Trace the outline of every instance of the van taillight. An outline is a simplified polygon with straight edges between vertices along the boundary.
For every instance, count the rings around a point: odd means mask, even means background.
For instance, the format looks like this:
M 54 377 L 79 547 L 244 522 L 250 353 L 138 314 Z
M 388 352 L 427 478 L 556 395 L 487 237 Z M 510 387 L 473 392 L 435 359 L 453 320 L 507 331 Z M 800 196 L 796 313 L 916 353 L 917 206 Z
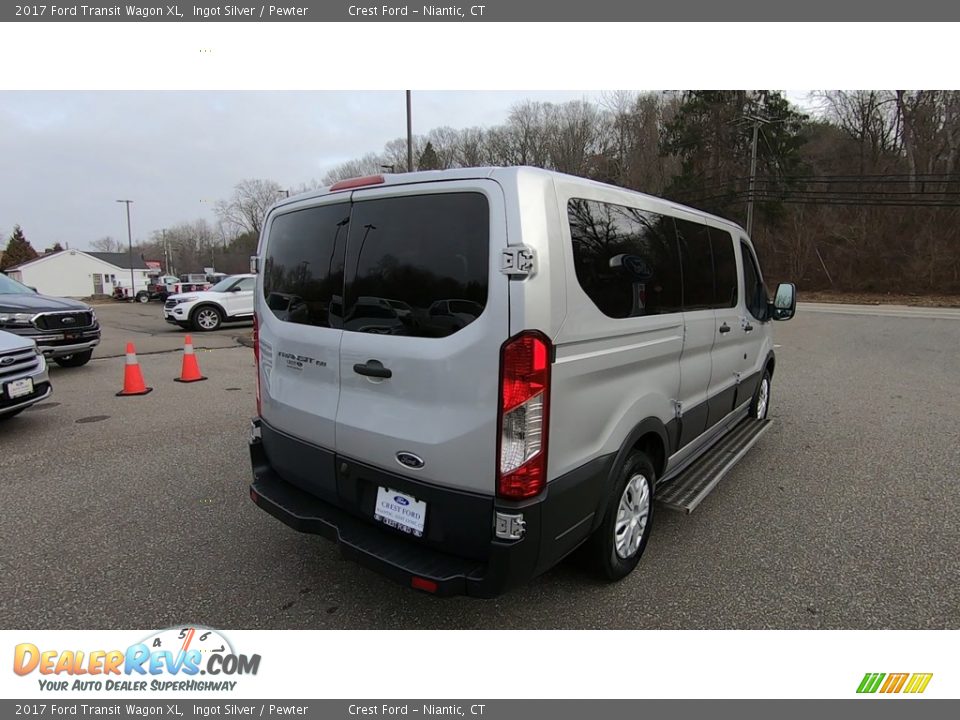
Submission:
M 256 379 L 256 401 L 257 417 L 261 416 L 260 372 L 260 358 L 258 317 L 254 312 L 253 321 L 253 347 L 255 359 Z
M 501 349 L 500 384 L 500 430 L 498 440 L 497 492 L 500 497 L 518 499 L 533 497 L 545 489 L 549 406 L 550 364 L 550 340 L 539 331 L 526 331 L 510 339 Z

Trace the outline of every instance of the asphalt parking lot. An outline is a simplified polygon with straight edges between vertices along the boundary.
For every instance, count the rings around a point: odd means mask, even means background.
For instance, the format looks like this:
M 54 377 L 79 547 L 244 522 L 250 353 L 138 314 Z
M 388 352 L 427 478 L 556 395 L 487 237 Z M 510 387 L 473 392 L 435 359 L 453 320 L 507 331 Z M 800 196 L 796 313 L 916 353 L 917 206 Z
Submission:
M 570 561 L 516 591 L 490 602 L 461 598 L 441 600 L 403 588 L 340 558 L 336 547 L 323 539 L 294 532 L 255 507 L 248 498 L 247 426 L 255 407 L 252 350 L 238 345 L 249 325 L 193 336 L 206 383 L 177 385 L 183 332 L 161 321 L 159 304 L 98 306 L 105 339 L 87 367 L 51 370 L 54 396 L 3 426 L 0 545 L 0 625 L 4 628 L 159 628 L 186 622 L 234 628 L 811 628 L 958 628 L 960 620 L 960 311 L 915 312 L 886 309 L 802 306 L 793 321 L 776 326 L 778 361 L 771 412 L 776 424 L 690 517 L 659 511 L 647 552 L 636 572 L 617 585 L 601 584 Z M 135 341 L 150 395 L 118 399 L 126 340 Z

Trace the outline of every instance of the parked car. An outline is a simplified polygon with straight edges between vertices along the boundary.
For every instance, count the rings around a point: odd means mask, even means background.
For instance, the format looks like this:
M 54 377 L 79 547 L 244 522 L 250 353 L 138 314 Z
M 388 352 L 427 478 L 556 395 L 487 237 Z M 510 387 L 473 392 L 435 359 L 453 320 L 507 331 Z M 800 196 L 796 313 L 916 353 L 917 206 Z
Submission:
M 165 302 L 163 312 L 164 319 L 185 329 L 191 328 L 201 332 L 216 330 L 225 322 L 250 321 L 253 316 L 253 292 L 255 279 L 255 275 L 246 274 L 229 276 L 207 290 L 170 295 Z
M 94 347 L 100 342 L 101 331 L 93 309 L 85 303 L 75 300 L 41 295 L 34 290 L 0 273 L 0 329 L 35 341 L 43 355 L 64 367 L 75 367 L 84 365 L 91 359 Z
M 339 543 L 344 556 L 414 588 L 437 594 L 491 597 L 550 568 L 578 547 L 607 581 L 623 578 L 635 568 L 650 537 L 656 497 L 660 505 L 691 512 L 767 429 L 775 361 L 771 320 L 787 320 L 795 313 L 795 287 L 782 283 L 770 303 L 753 246 L 742 228 L 727 220 L 643 194 L 571 176 L 528 168 L 486 168 L 359 178 L 280 202 L 269 211 L 253 267 L 261 267 L 254 295 L 258 417 L 251 428 L 252 499 L 258 506 L 298 531 L 321 534 Z M 407 304 L 424 322 L 391 324 L 391 332 L 348 320 L 373 297 Z M 273 310 L 266 297 L 294 291 L 311 310 L 296 318 Z
M 52 392 L 45 358 L 33 340 L 0 330 L 0 422 L 8 420 L 29 407 L 49 397 Z

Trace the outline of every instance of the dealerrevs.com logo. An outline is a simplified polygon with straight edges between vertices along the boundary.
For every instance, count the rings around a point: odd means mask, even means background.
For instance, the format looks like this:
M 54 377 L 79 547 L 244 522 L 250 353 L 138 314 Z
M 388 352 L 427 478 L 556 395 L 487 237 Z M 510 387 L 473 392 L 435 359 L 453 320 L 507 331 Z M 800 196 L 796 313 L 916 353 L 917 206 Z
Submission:
M 233 691 L 237 684 L 236 676 L 257 675 L 262 656 L 237 653 L 229 641 L 219 631 L 201 627 L 179 627 L 160 631 L 130 645 L 125 649 L 94 649 L 90 650 L 41 648 L 31 643 L 20 643 L 14 647 L 14 674 L 24 677 L 36 674 L 40 689 L 46 691 Z
M 920 694 L 924 692 L 933 677 L 933 673 L 871 673 L 867 672 L 864 676 L 856 690 L 857 694 L 871 694 L 875 693 L 888 694 Z

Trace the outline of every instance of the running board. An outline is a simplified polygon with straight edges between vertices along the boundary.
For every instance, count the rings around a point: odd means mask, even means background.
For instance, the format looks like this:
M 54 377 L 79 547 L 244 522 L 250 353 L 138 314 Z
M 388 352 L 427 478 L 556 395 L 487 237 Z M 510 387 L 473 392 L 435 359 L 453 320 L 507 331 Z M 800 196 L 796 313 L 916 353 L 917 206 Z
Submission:
M 655 499 L 665 508 L 690 514 L 719 483 L 723 478 L 770 427 L 772 420 L 768 419 L 760 422 L 748 417 L 723 437 L 700 457 L 673 479 L 669 480 L 656 491 Z

